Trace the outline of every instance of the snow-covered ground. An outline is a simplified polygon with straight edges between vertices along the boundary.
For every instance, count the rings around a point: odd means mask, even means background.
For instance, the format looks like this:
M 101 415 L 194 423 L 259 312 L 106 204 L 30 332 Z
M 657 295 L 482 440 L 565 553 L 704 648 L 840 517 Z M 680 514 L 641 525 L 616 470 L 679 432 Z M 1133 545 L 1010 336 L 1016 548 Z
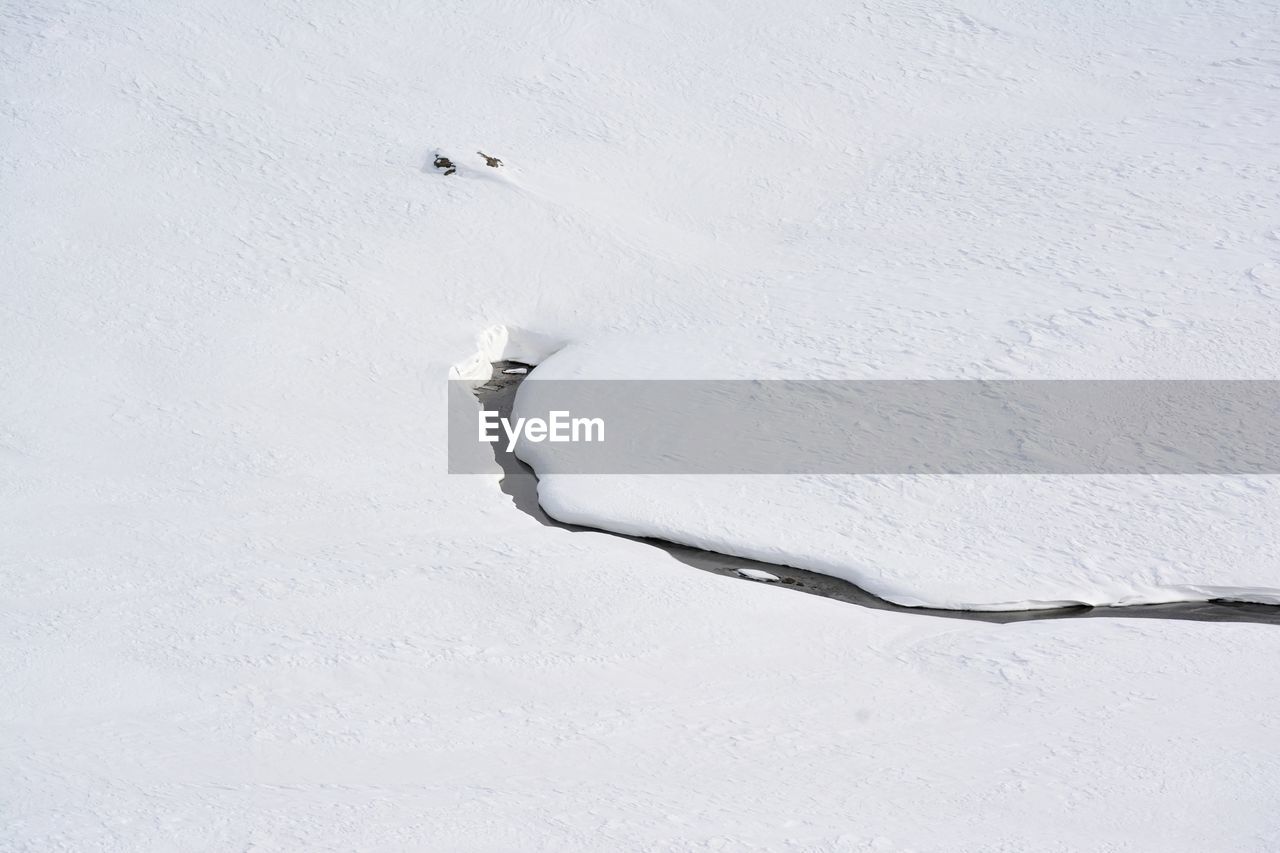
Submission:
M 582 444 L 524 442 L 517 450 L 539 473 L 542 506 L 560 521 L 666 540 L 837 576 L 898 604 L 964 609 L 1006 610 L 1078 604 L 1111 605 L 1231 599 L 1280 605 L 1280 475 L 1061 475 L 901 476 L 641 474 L 635 475 L 582 474 Z M 679 461 L 735 426 L 722 412 L 741 414 L 737 428 L 755 437 L 722 439 L 721 444 L 768 459 L 771 452 L 786 455 L 785 443 L 811 441 L 824 453 L 837 450 L 847 407 L 823 408 L 818 392 L 780 392 L 751 409 L 742 405 L 761 396 L 757 383 L 724 395 L 732 405 L 677 411 L 698 398 L 660 384 L 655 392 L 592 383 L 578 393 L 568 379 L 747 378 L 769 374 L 771 360 L 743 336 L 730 332 L 718 340 L 684 342 L 671 335 L 613 335 L 592 343 L 573 344 L 547 355 L 519 396 L 514 416 L 527 418 L 568 406 L 576 414 L 608 415 L 614 458 L 649 462 L 653 470 L 679 469 Z M 939 427 L 902 443 L 962 441 L 955 434 L 989 414 L 985 406 L 972 414 L 954 411 Z M 549 349 L 518 340 L 507 348 L 535 358 Z M 873 429 L 846 439 L 884 445 L 892 443 Z M 1220 422 L 1225 427 L 1242 419 L 1234 411 Z M 1211 441 L 1229 443 L 1234 436 L 1225 430 Z M 804 403 L 794 415 L 782 407 Z
M 1280 15 L 1272 3 L 831 3 L 336 3 L 35 2 L 0 8 L 0 492 L 0 850 L 1269 850 L 1280 847 L 1277 631 L 1273 626 L 1099 619 L 997 626 L 877 612 L 691 570 L 643 543 L 544 527 L 514 509 L 495 479 L 445 474 L 445 378 L 492 322 L 506 322 L 582 348 L 638 339 L 753 361 L 769 377 L 1276 377 L 1280 322 Z M 1274 572 L 1273 532 L 1249 531 L 1231 505 L 1209 542 L 1255 555 L 1258 572 Z M 899 558 L 915 545 L 901 528 L 898 541 L 866 542 L 865 563 Z M 913 506 L 920 531 L 937 527 L 958 501 Z M 1026 529 L 993 557 L 1033 557 L 1037 534 Z M 460 164 L 447 178 L 430 165 L 439 151 Z

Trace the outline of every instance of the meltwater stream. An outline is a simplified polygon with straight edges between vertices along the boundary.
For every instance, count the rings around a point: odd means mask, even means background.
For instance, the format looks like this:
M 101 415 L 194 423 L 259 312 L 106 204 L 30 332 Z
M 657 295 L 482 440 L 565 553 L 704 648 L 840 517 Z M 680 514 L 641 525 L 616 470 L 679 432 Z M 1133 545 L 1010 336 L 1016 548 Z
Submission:
M 502 453 L 494 444 L 495 457 L 504 472 L 500 485 L 518 509 L 545 525 L 573 532 L 591 532 L 615 536 L 657 547 L 686 565 L 733 579 L 759 583 L 742 573 L 756 571 L 778 577 L 771 585 L 871 608 L 909 614 L 1004 624 L 1032 620 L 1107 617 L 1280 624 L 1280 606 L 1222 600 L 1145 605 L 1092 607 L 1084 605 L 1059 608 L 1012 611 L 987 611 L 957 610 L 899 605 L 869 593 L 851 582 L 811 571 L 778 564 L 766 563 L 691 547 L 655 538 L 640 537 L 560 522 L 545 513 L 537 500 L 537 479 L 532 469 L 510 453 Z M 491 379 L 474 391 L 483 409 L 510 418 L 517 388 L 532 366 L 516 362 L 495 362 Z

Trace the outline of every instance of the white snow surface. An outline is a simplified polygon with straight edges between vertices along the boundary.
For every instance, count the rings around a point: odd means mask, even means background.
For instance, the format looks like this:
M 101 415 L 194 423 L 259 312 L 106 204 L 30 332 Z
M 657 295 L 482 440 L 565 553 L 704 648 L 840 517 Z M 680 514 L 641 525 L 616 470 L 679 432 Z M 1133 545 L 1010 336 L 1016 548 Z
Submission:
M 564 343 L 549 336 L 496 324 L 481 331 L 476 337 L 477 350 L 467 358 L 451 366 L 448 374 L 450 380 L 462 380 L 474 386 L 491 379 L 495 362 L 512 361 L 536 363 L 552 355 L 563 347 Z M 507 373 L 522 372 L 514 369 L 503 371 Z
M 641 536 L 651 536 L 715 551 L 817 571 L 846 579 L 881 597 L 904 605 L 983 610 L 1033 609 L 1069 605 L 1130 605 L 1225 598 L 1280 605 L 1280 477 L 1195 475 L 771 476 L 644 475 L 618 476 L 572 474 L 573 444 L 523 444 L 518 451 L 539 474 L 539 502 L 558 520 Z M 793 377 L 810 362 L 813 375 L 825 372 L 820 356 L 792 354 L 785 367 L 735 331 L 717 339 L 680 343 L 670 336 L 615 336 L 562 349 L 537 369 L 529 382 L 552 379 L 727 378 Z M 659 432 L 641 437 L 625 451 L 657 458 L 667 439 Z M 523 390 L 517 398 L 516 417 L 546 410 L 544 400 Z M 645 423 L 661 424 L 663 412 L 644 412 Z M 839 375 L 845 368 L 827 366 L 826 373 Z
M 746 341 L 763 376 L 1272 376 L 1278 350 L 1277 13 L 1272 2 L 1041 2 L 555 3 L 179 2 L 33 0 L 0 8 L 0 388 L 0 679 L 0 849 L 18 851 L 320 850 L 575 851 L 620 850 L 1273 850 L 1280 846 L 1275 626 L 1097 619 L 998 626 L 880 612 L 695 570 L 642 543 L 545 527 L 515 509 L 492 476 L 445 475 L 445 381 L 480 329 L 502 322 L 547 338 L 489 339 L 494 352 L 664 336 L 686 373 L 694 355 Z M 447 178 L 429 165 L 438 149 L 461 165 Z M 946 507 L 918 507 L 921 523 L 942 524 Z

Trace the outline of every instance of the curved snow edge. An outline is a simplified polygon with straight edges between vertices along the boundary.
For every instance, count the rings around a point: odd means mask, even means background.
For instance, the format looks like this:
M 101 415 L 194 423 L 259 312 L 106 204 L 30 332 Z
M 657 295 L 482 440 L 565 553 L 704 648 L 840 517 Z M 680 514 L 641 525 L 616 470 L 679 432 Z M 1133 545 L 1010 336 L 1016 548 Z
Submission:
M 567 342 L 554 337 L 511 326 L 496 324 L 483 329 L 476 336 L 477 351 L 465 359 L 450 366 L 449 379 L 467 381 L 479 386 L 491 378 L 494 362 L 515 361 L 535 365 L 565 346 Z
M 1267 587 L 1219 586 L 1184 584 L 1173 584 L 1115 595 L 1102 590 L 1080 591 L 1078 596 L 1055 599 L 1026 599 L 1014 601 L 971 601 L 931 597 L 922 591 L 909 589 L 839 563 L 792 558 L 780 549 L 755 547 L 727 540 L 722 537 L 689 535 L 628 520 L 608 519 L 558 499 L 549 477 L 538 475 L 538 503 L 547 515 L 559 522 L 621 535 L 659 540 L 715 553 L 813 572 L 845 580 L 882 599 L 902 607 L 979 612 L 1046 610 L 1077 606 L 1096 607 L 1123 607 L 1162 604 L 1225 601 L 1280 606 L 1280 589 Z

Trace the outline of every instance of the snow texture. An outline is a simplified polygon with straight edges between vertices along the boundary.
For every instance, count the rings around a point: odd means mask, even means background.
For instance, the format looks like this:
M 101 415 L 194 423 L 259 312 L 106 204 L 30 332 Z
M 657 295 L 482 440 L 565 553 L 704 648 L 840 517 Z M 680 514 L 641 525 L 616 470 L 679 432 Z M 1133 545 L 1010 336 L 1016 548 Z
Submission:
M 466 359 L 450 367 L 449 379 L 466 381 L 473 384 L 482 383 L 490 378 L 493 372 L 493 363 L 511 361 L 535 364 L 545 359 L 562 347 L 563 343 L 551 337 L 498 324 L 491 326 L 481 331 L 476 337 L 477 350 Z
M 31 0 L 0 9 L 0 387 L 0 678 L 0 850 L 22 851 L 304 850 L 1265 851 L 1280 848 L 1279 632 L 1273 626 L 1101 619 L 999 626 L 879 612 L 691 569 L 644 543 L 547 527 L 516 510 L 493 476 L 446 475 L 446 376 L 495 321 L 569 343 L 530 375 L 583 348 L 662 336 L 677 366 L 621 348 L 612 364 L 685 375 L 751 358 L 762 376 L 1024 377 L 1087 376 L 1271 377 L 1280 354 L 1276 4 L 1269 2 L 838 2 L 576 3 L 179 2 Z M 920 527 L 943 526 L 953 506 L 977 543 L 978 500 L 884 481 L 886 518 L 909 504 Z M 1261 540 L 1234 517 L 1247 498 L 1216 508 L 1193 502 L 1188 526 L 1262 563 Z M 849 549 L 869 565 L 913 544 L 914 525 Z M 545 355 L 543 345 L 509 333 L 485 338 L 483 358 Z M 1125 491 L 1070 509 L 1104 526 Z M 1000 559 L 1034 551 L 1038 532 L 988 545 Z M 457 158 L 454 176 L 432 168 L 436 150 Z M 475 381 L 486 366 L 471 360 L 453 375 Z M 1238 577 L 1264 583 L 1270 562 Z
M 522 444 L 520 453 L 539 474 L 539 502 L 560 521 L 642 536 L 651 536 L 714 551 L 821 572 L 848 580 L 881 597 L 904 605 L 979 610 L 1013 610 L 1080 605 L 1127 605 L 1225 598 L 1280 605 L 1280 477 L 1195 475 L 771 476 L 642 475 L 620 476 L 564 474 L 575 448 L 570 444 Z M 730 334 L 726 338 L 677 344 L 672 338 L 628 336 L 566 347 L 532 373 L 529 382 L 571 378 L 756 378 L 771 371 L 773 354 Z M 516 417 L 544 410 L 524 392 L 517 398 Z M 803 358 L 791 353 L 787 373 L 803 368 Z M 644 422 L 661 423 L 661 413 L 646 413 Z M 815 357 L 811 373 L 823 369 Z

